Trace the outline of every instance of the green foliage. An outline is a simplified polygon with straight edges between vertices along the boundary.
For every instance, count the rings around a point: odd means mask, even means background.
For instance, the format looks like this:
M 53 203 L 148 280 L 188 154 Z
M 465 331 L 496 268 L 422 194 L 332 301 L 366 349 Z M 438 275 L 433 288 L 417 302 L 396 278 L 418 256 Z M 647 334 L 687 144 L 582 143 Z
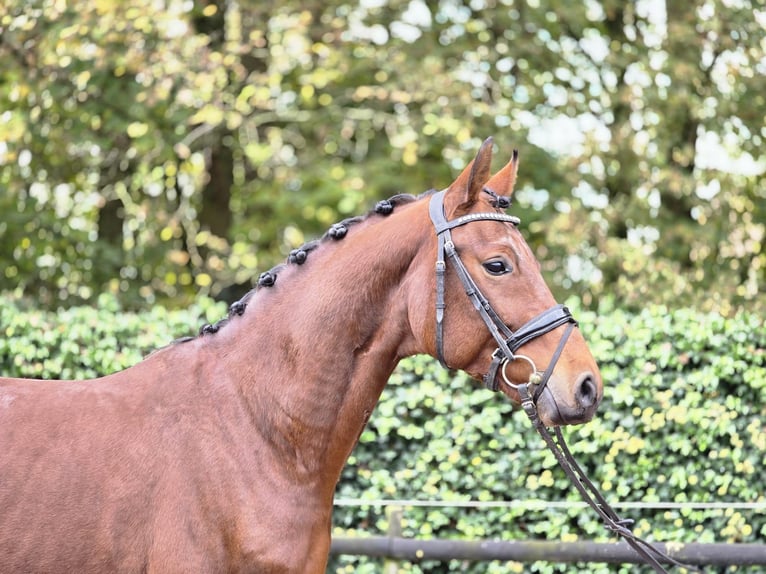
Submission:
M 657 306 L 635 313 L 603 308 L 600 314 L 576 309 L 575 313 L 600 364 L 606 387 L 604 401 L 594 422 L 565 431 L 575 456 L 610 501 L 717 502 L 764 502 L 766 445 L 766 330 L 761 316 L 743 312 L 732 318 L 684 309 L 673 311 Z M 404 360 L 391 379 L 338 484 L 337 498 L 386 499 L 510 501 L 517 500 L 580 501 L 522 412 L 517 412 L 504 397 L 479 388 L 477 383 L 443 369 L 425 356 Z M 0 297 L 0 371 L 3 375 L 43 378 L 76 378 L 102 375 L 126 367 L 174 338 L 195 333 L 199 325 L 224 316 L 224 307 L 204 299 L 186 311 L 168 311 L 160 307 L 142 313 L 122 312 L 113 297 L 102 295 L 96 307 L 80 307 L 56 312 L 36 310 L 7 296 Z M 403 535 L 417 537 L 577 540 L 582 539 L 613 540 L 590 509 L 462 508 L 414 508 L 405 508 Z M 652 541 L 761 542 L 766 534 L 766 513 L 746 510 L 683 510 L 620 512 L 636 520 L 636 532 Z M 615 572 L 614 567 L 599 566 L 513 565 L 515 564 L 400 564 L 400 572 Z M 336 535 L 385 533 L 388 522 L 383 510 L 372 504 L 360 507 L 337 507 L 334 517 Z M 335 560 L 329 572 L 380 572 L 379 561 L 343 557 Z M 623 567 L 620 572 L 637 572 L 637 567 Z
M 0 372 L 3 376 L 54 379 L 77 379 L 98 377 L 123 369 L 138 362 L 151 352 L 177 338 L 196 333 L 203 323 L 213 322 L 226 314 L 225 305 L 203 298 L 187 310 L 169 310 L 159 307 L 140 313 L 123 311 L 114 296 L 103 294 L 98 298 L 96 307 L 85 306 L 49 311 L 31 308 L 28 301 L 21 301 L 6 295 L 0 295 Z
M 575 456 L 610 502 L 687 502 L 764 502 L 766 445 L 766 330 L 761 316 L 743 313 L 728 319 L 719 315 L 653 307 L 635 314 L 612 309 L 601 316 L 580 310 L 576 314 L 601 367 L 606 387 L 605 399 L 594 422 L 565 431 Z M 404 361 L 392 378 L 344 472 L 337 491 L 338 498 L 505 501 L 536 499 L 580 501 L 522 411 L 515 412 L 506 400 L 436 366 L 429 358 L 417 357 Z M 481 509 L 412 507 L 404 509 L 404 535 L 414 537 L 576 540 L 580 539 L 613 540 L 590 508 L 548 509 L 518 507 Z M 762 542 L 766 531 L 766 514 L 759 510 L 683 510 L 653 511 L 625 510 L 620 514 L 636 519 L 635 533 L 654 541 Z M 338 535 L 385 534 L 388 523 L 382 508 L 371 506 L 336 508 L 335 530 Z M 455 561 L 450 565 L 432 563 L 401 565 L 399 572 L 507 572 L 510 565 L 497 563 L 469 566 Z M 524 569 L 511 565 L 511 571 L 562 572 L 614 572 L 616 567 L 539 564 Z M 380 572 L 380 562 L 346 557 L 335 559 L 331 571 Z M 632 565 L 619 572 L 644 571 Z
M 484 137 L 494 135 L 504 160 L 518 146 L 522 159 L 516 207 L 555 291 L 579 294 L 590 307 L 608 293 L 637 309 L 644 301 L 684 301 L 729 315 L 742 305 L 764 304 L 766 220 L 762 154 L 766 95 L 764 12 L 757 2 L 668 2 L 664 9 L 649 3 L 482 0 L 349 2 L 342 0 L 114 2 L 99 0 L 11 0 L 0 5 L 0 206 L 0 289 L 29 294 L 49 306 L 93 300 L 102 292 L 117 293 L 133 307 L 157 301 L 187 303 L 198 292 L 225 297 L 229 287 L 243 288 L 256 273 L 283 259 L 290 248 L 387 195 L 444 186 L 471 157 Z

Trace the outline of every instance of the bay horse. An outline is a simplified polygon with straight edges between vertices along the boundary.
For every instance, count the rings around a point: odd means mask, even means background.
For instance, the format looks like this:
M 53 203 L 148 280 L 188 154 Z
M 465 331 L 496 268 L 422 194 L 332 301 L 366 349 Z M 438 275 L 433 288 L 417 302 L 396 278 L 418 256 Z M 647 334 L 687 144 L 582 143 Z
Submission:
M 369 214 L 338 223 L 322 238 L 293 251 L 286 263 L 260 275 L 257 287 L 230 308 L 229 316 L 157 351 L 133 367 L 98 379 L 55 382 L 0 378 L 0 571 L 25 573 L 90 572 L 195 573 L 319 573 L 325 570 L 329 548 L 334 488 L 345 463 L 396 364 L 405 356 L 426 353 L 503 391 L 513 401 L 519 401 L 518 384 L 540 382 L 537 365 L 547 365 L 545 385 L 538 386 L 534 399 L 542 423 L 553 426 L 587 422 L 594 414 L 603 392 L 599 370 L 569 312 L 557 305 L 513 216 L 505 214 L 516 177 L 517 156 L 491 177 L 492 142 L 488 139 L 468 166 L 447 189 L 418 196 L 399 195 L 379 203 Z

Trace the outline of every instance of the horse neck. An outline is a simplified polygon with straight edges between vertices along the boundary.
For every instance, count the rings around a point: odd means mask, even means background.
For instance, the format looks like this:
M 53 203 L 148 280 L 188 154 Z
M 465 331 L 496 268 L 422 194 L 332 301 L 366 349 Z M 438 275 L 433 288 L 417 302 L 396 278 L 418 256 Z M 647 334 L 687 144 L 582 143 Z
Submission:
M 275 287 L 259 289 L 247 308 L 236 332 L 231 332 L 237 351 L 227 355 L 235 372 L 241 373 L 240 384 L 263 439 L 282 454 L 294 458 L 291 468 L 304 470 L 306 475 L 323 477 L 330 496 L 344 464 L 399 359 L 421 351 L 409 325 L 407 310 L 411 301 L 408 285 L 415 284 L 424 290 L 423 278 L 413 278 L 416 258 L 423 257 L 423 246 L 430 234 L 423 202 L 408 205 L 384 219 L 378 215 L 353 227 L 342 241 L 325 240 L 302 266 L 290 265 L 279 275 Z

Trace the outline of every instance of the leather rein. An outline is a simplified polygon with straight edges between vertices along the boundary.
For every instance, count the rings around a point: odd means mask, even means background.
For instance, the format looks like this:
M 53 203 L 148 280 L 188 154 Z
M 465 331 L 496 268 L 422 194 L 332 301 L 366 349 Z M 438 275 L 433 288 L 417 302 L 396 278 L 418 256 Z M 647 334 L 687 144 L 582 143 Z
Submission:
M 577 323 L 566 305 L 556 305 L 537 315 L 514 332 L 507 326 L 482 293 L 462 261 L 452 240 L 450 230 L 472 222 L 486 220 L 510 223 L 516 226 L 520 224 L 520 218 L 498 212 L 472 213 L 447 221 L 443 203 L 445 191 L 433 193 L 429 205 L 429 214 L 437 235 L 436 290 L 436 344 L 437 358 L 445 368 L 449 368 L 444 357 L 444 342 L 443 325 L 445 310 L 445 277 L 447 260 L 452 264 L 470 300 L 498 345 L 484 379 L 485 387 L 495 391 L 499 389 L 498 372 L 506 384 L 518 392 L 522 407 L 538 433 L 543 439 L 572 483 L 584 499 L 600 516 L 606 528 L 619 535 L 658 573 L 667 574 L 662 562 L 697 572 L 703 571 L 674 559 L 651 544 L 635 535 L 629 528 L 633 521 L 621 518 L 608 503 L 572 456 L 559 427 L 554 428 L 555 439 L 542 422 L 537 411 L 537 402 L 549 381 L 569 337 Z M 532 359 L 525 355 L 517 353 L 518 349 L 530 341 L 563 325 L 567 326 L 545 371 L 540 372 Z M 505 372 L 507 365 L 518 360 L 527 361 L 532 369 L 529 381 L 519 384 L 511 382 Z

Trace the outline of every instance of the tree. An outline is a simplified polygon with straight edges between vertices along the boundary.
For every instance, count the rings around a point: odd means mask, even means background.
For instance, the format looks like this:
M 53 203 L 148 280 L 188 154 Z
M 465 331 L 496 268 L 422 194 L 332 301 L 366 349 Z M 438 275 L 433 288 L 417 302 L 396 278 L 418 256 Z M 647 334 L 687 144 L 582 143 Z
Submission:
M 764 134 L 764 11 L 745 1 L 734 6 L 713 0 L 678 3 L 600 1 L 573 5 L 554 0 L 425 3 L 421 0 L 263 2 L 207 0 L 158 4 L 144 0 L 125 6 L 91 0 L 79 0 L 67 8 L 51 0 L 11 3 L 0 16 L 0 104 L 5 111 L 0 128 L 4 226 L 0 226 L 4 286 L 49 301 L 88 299 L 101 290 L 121 291 L 129 301 L 185 300 L 197 291 L 232 298 L 249 287 L 250 279 L 338 219 L 366 210 L 373 201 L 400 191 L 417 193 L 443 184 L 471 157 L 484 137 L 494 135 L 500 152 L 521 149 L 520 192 L 515 206 L 559 296 L 574 291 L 591 304 L 610 294 L 622 305 L 640 305 L 648 299 L 696 304 L 729 312 L 742 303 L 764 302 L 764 191 L 758 180 L 766 168 L 758 154 Z

